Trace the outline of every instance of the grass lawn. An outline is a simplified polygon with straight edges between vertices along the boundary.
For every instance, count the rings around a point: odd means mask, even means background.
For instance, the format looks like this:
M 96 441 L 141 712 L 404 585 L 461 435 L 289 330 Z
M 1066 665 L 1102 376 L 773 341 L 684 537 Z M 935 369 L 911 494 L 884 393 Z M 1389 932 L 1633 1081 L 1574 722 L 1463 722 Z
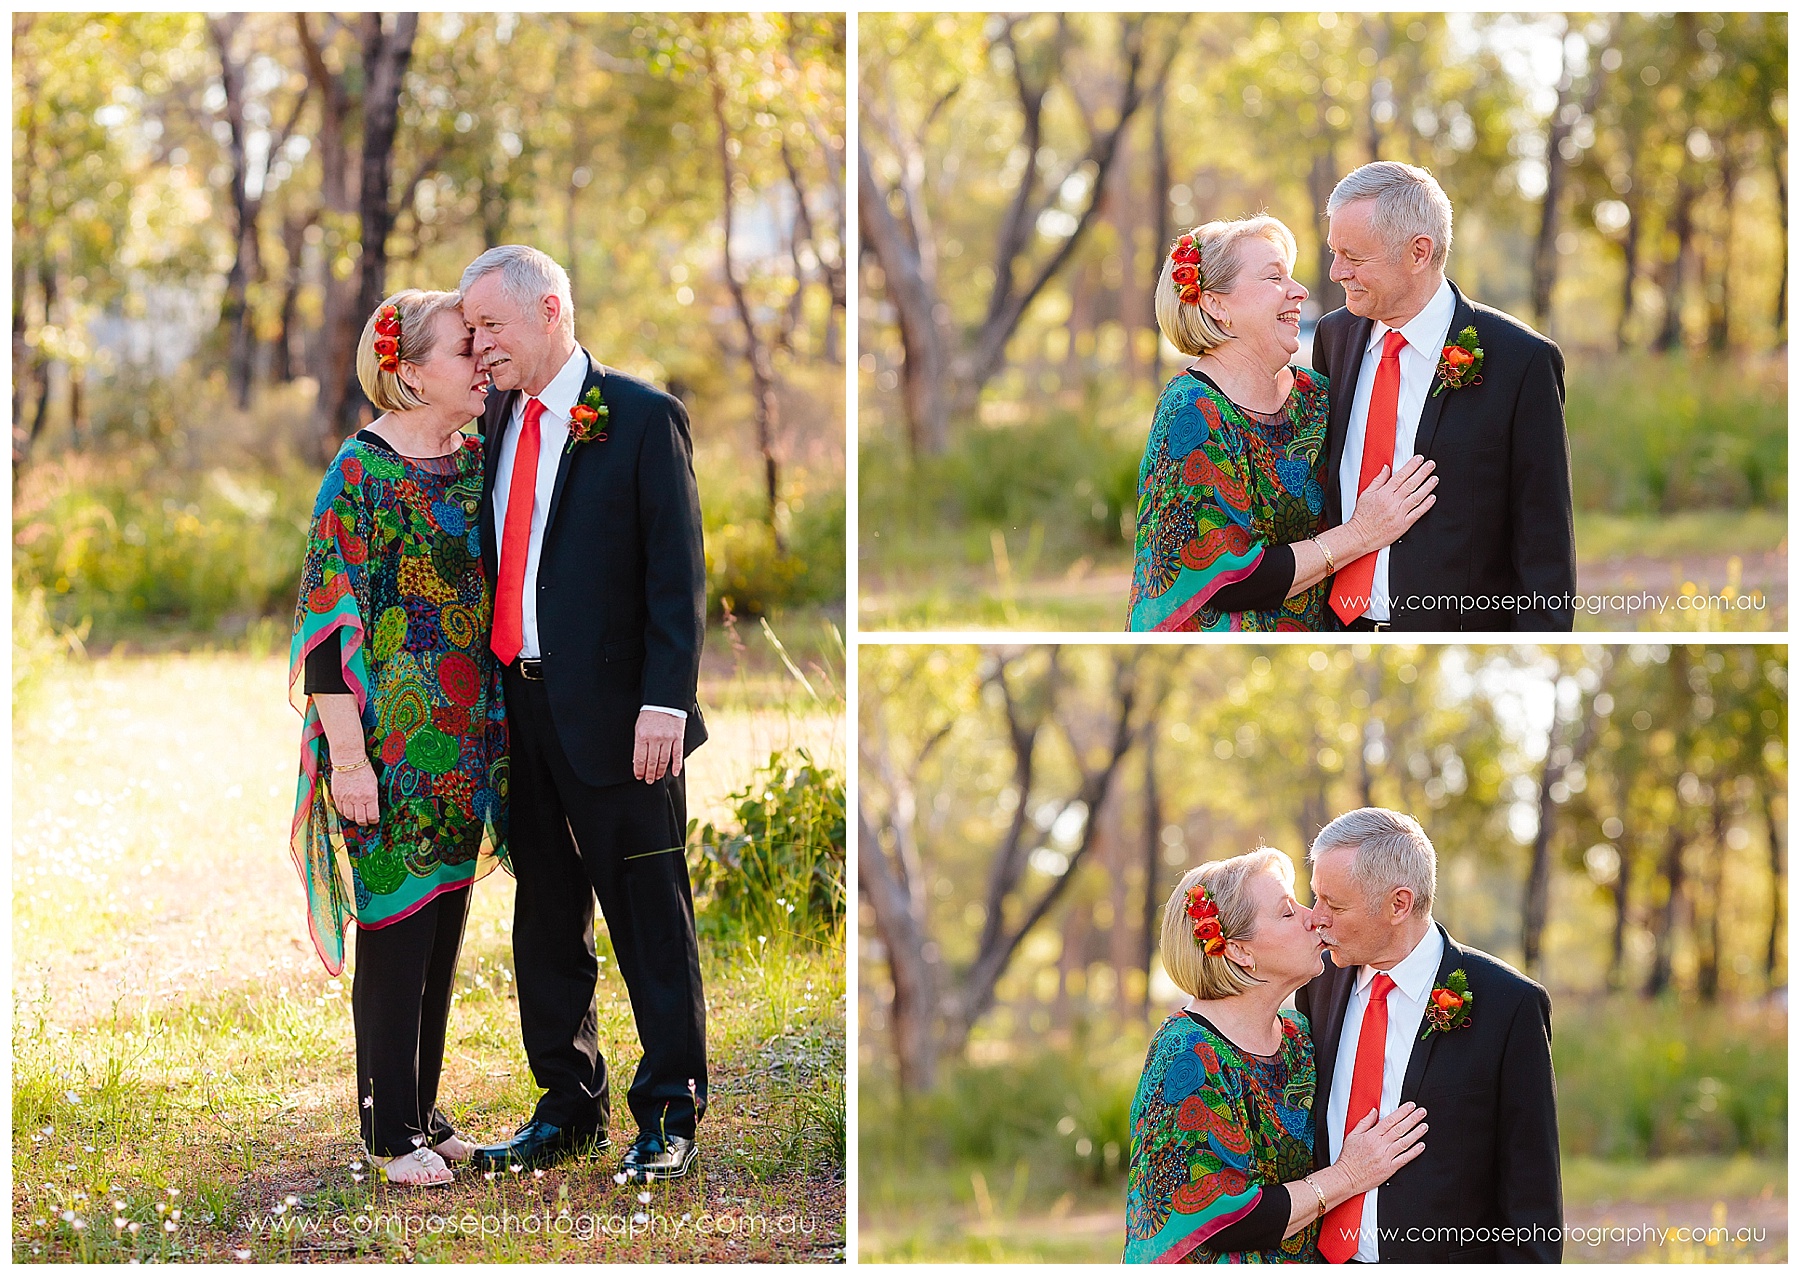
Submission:
M 449 1189 L 390 1189 L 363 1163 L 356 1124 L 349 980 L 327 978 L 306 936 L 302 897 L 287 850 L 300 720 L 286 704 L 284 657 L 214 654 L 79 661 L 35 669 L 14 717 L 13 1257 L 17 1261 L 828 1261 L 844 1255 L 844 961 L 841 941 L 821 946 L 778 932 L 753 949 L 703 942 L 711 1095 L 697 1173 L 646 1193 L 614 1183 L 615 1160 L 632 1134 L 623 1093 L 640 1051 L 618 978 L 602 975 L 598 1030 L 614 1081 L 613 1152 L 593 1161 L 492 1178 L 464 1172 Z M 502 1137 L 527 1116 L 536 1093 L 519 1044 L 510 937 L 511 878 L 496 872 L 477 887 L 463 950 L 440 1103 L 457 1127 L 479 1141 Z M 804 694 L 775 702 L 741 661 L 702 693 L 714 738 L 690 761 L 690 815 L 727 819 L 723 798 L 775 750 L 804 744 L 824 764 L 843 768 L 842 718 Z
M 1578 582 L 1582 593 L 1625 599 L 1602 612 L 1577 614 L 1576 630 L 1779 631 L 1787 625 L 1787 561 L 1785 512 L 1760 510 L 1688 512 L 1668 517 L 1577 516 Z M 1116 633 L 1123 629 L 1131 563 L 1123 549 L 1111 557 L 1084 557 L 1058 572 L 1040 566 L 1030 547 L 1044 538 L 1019 534 L 1005 538 L 1011 547 L 984 562 L 965 550 L 970 537 L 942 540 L 946 555 L 928 571 L 917 566 L 924 547 L 911 546 L 907 570 L 887 570 L 880 561 L 865 561 L 861 573 L 860 625 L 867 630 L 1038 630 Z M 1734 598 L 1736 609 L 1695 609 L 1694 598 Z M 1764 605 L 1751 605 L 1759 590 Z
M 1085 1185 L 1053 1196 L 1032 1186 L 1031 1165 L 941 1168 L 872 1166 L 863 1160 L 859 1212 L 861 1258 L 871 1262 L 1116 1263 L 1124 1240 L 1123 1184 Z M 1565 1243 L 1565 1262 L 1782 1262 L 1787 1258 L 1786 1161 L 1776 1159 L 1690 1157 L 1623 1163 L 1571 1157 L 1563 1160 L 1566 1226 L 1584 1228 L 1582 1241 Z M 1708 1241 L 1681 1238 L 1679 1229 L 1726 1229 Z M 1639 1228 L 1636 1239 L 1612 1239 L 1613 1229 Z

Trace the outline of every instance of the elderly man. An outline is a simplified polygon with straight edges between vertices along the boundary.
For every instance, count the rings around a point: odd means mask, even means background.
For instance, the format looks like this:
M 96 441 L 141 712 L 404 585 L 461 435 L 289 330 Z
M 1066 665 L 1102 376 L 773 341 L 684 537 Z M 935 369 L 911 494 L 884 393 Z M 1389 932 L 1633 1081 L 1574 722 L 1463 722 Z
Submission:
M 487 484 L 480 514 L 485 563 L 497 563 L 492 645 L 502 664 L 510 732 L 510 850 L 517 886 L 513 938 L 523 1040 L 534 1078 L 545 1090 L 531 1118 L 506 1143 L 477 1149 L 478 1166 L 539 1166 L 608 1145 L 609 1079 L 597 1040 L 594 908 L 599 901 L 644 1052 L 627 1097 L 639 1132 L 623 1161 L 625 1174 L 648 1179 L 680 1177 L 694 1160 L 696 1126 L 706 1107 L 705 1012 L 685 851 L 683 758 L 707 738 L 695 697 L 706 606 L 701 524 L 686 412 L 678 399 L 595 361 L 576 343 L 568 275 L 536 248 L 509 245 L 484 252 L 463 274 L 463 311 L 474 349 L 493 382 L 483 420 Z
M 1380 1187 L 1333 1207 L 1325 1216 L 1318 1245 L 1329 1262 L 1561 1262 L 1562 1218 L 1558 1133 L 1550 1045 L 1550 1001 L 1545 989 L 1489 955 L 1460 945 L 1431 917 L 1436 850 L 1415 819 L 1393 810 L 1364 808 L 1339 817 L 1322 829 L 1310 849 L 1315 930 L 1327 943 L 1326 968 L 1295 995 L 1312 1028 L 1317 1072 L 1314 1154 L 1320 1168 L 1336 1160 L 1348 1132 L 1373 1108 L 1383 1118 L 1408 1101 L 1426 1109 L 1430 1127 L 1424 1152 Z
M 1329 603 L 1350 630 L 1565 631 L 1572 629 L 1575 575 L 1569 452 L 1563 414 L 1563 358 L 1557 346 L 1507 314 L 1470 301 L 1444 276 L 1453 223 L 1450 201 L 1429 171 L 1387 160 L 1359 167 L 1339 183 L 1328 200 L 1331 278 L 1345 288 L 1346 306 L 1321 318 L 1313 344 L 1313 363 L 1330 381 L 1325 505 L 1335 524 L 1350 520 L 1360 494 L 1386 469 L 1399 470 L 1415 453 L 1436 462 L 1439 484 L 1435 506 L 1391 546 L 1338 566 Z

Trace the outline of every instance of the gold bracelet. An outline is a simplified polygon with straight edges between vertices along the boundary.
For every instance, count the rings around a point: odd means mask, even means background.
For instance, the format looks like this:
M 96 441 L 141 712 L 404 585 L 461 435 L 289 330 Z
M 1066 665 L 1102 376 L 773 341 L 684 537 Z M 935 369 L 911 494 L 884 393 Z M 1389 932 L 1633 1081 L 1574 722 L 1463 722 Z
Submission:
M 1333 554 L 1316 536 L 1307 538 L 1317 547 L 1325 559 L 1327 576 L 1335 573 L 1335 562 Z
M 371 765 L 370 759 L 365 755 L 361 760 L 348 764 L 332 764 L 333 773 L 345 773 L 357 771 Z
M 1302 1180 L 1314 1190 L 1319 1202 L 1319 1213 L 1317 1217 L 1322 1218 L 1327 1211 L 1326 1197 L 1310 1174 Z

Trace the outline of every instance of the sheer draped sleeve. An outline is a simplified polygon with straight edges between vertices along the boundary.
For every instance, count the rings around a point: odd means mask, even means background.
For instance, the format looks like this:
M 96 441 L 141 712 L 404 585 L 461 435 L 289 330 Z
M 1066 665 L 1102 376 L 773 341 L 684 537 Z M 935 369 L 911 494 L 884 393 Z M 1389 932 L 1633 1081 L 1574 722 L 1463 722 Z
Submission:
M 304 686 L 309 658 L 317 666 L 316 649 L 336 643 L 340 677 L 357 704 L 366 739 L 375 727 L 374 703 L 365 653 L 369 599 L 367 564 L 370 509 L 361 489 L 368 475 L 349 446 L 333 460 L 321 484 L 308 533 L 290 650 L 289 697 L 304 720 L 295 813 L 291 833 L 291 851 L 306 892 L 311 936 L 322 962 L 334 976 L 343 968 L 345 924 L 355 915 L 348 854 L 338 816 L 329 794 L 330 754 L 323 726 Z

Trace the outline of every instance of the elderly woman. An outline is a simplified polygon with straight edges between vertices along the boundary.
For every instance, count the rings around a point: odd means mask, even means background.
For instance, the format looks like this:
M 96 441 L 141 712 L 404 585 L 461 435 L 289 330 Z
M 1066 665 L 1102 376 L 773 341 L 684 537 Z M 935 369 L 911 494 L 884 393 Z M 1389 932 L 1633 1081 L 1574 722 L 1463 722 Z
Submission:
M 1131 1115 L 1126 1262 L 1318 1261 L 1318 1222 L 1334 1206 L 1376 1187 L 1424 1150 L 1424 1110 L 1405 1103 L 1378 1124 L 1372 1111 L 1347 1137 L 1336 1163 L 1314 1171 L 1312 1109 L 1316 1079 L 1308 1024 L 1285 1000 L 1322 969 L 1323 944 L 1293 893 L 1294 867 L 1283 852 L 1262 848 L 1245 855 L 1199 866 L 1185 874 L 1165 908 L 1161 939 L 1164 968 L 1191 1000 L 1153 1036 Z
M 1392 476 L 1385 471 L 1358 499 L 1350 522 L 1327 530 L 1322 476 L 1329 409 L 1325 377 L 1288 363 L 1298 350 L 1300 309 L 1308 291 L 1290 275 L 1297 251 L 1293 235 L 1278 219 L 1260 217 L 1203 224 L 1177 239 L 1156 289 L 1155 306 L 1160 329 L 1175 349 L 1195 360 L 1161 395 L 1141 469 L 1136 548 L 1128 627 L 1132 630 L 1318 630 L 1337 627 L 1328 606 L 1330 575 L 1339 567 L 1390 544 L 1431 507 L 1434 463 L 1416 457 Z
M 472 884 L 503 860 L 508 738 L 497 664 L 488 648 L 493 597 L 481 565 L 477 513 L 483 478 L 481 442 L 461 431 L 484 408 L 485 375 L 478 370 L 456 293 L 407 290 L 390 297 L 367 322 L 356 357 L 359 380 L 381 417 L 344 444 L 325 473 L 309 533 L 291 651 L 290 697 L 304 716 L 301 771 L 291 847 L 307 893 L 313 941 L 329 973 L 342 971 L 345 922 L 356 921 L 356 959 L 352 998 L 362 1138 L 388 1181 L 422 1186 L 451 1182 L 450 1161 L 466 1161 L 473 1150 L 435 1107 L 457 956 Z

